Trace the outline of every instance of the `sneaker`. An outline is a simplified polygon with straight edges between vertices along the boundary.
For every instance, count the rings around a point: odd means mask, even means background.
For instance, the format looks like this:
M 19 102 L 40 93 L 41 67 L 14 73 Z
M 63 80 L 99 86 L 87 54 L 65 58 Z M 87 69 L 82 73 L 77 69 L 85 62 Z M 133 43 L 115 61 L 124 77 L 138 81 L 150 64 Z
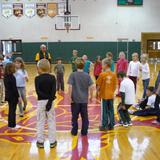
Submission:
M 20 114 L 19 117 L 24 117 L 24 115 L 22 114 Z
M 23 111 L 27 110 L 26 109 L 26 107 L 23 107 Z
M 128 110 L 128 113 L 132 115 L 133 115 L 135 111 L 132 110 Z
M 55 141 L 55 142 L 50 144 L 50 148 L 55 148 L 57 145 L 57 141 Z
M 44 143 L 41 143 L 37 141 L 36 144 L 38 148 L 44 148 Z
M 160 125 L 160 121 L 159 123 L 157 120 L 152 121 L 152 124 L 155 124 Z
M 102 126 L 100 126 L 99 129 L 101 131 L 108 131 L 108 129 Z
M 114 127 L 109 127 L 108 130 L 114 130 Z
M 128 127 L 128 123 L 124 123 L 123 126 L 124 127 Z
M 137 110 L 140 110 L 139 104 L 135 104 L 131 106 Z
M 71 130 L 71 135 L 73 136 L 77 136 L 77 133 L 73 133 Z
M 128 126 L 132 126 L 133 125 L 131 121 L 128 123 Z

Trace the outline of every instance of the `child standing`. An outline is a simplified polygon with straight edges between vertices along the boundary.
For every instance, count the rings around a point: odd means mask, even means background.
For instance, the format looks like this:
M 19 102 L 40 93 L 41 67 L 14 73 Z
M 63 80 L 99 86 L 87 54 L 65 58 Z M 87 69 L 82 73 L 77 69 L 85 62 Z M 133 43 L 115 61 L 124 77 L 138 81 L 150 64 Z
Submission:
M 128 125 L 132 125 L 131 120 L 129 115 L 128 110 L 135 102 L 135 91 L 134 84 L 132 80 L 126 77 L 126 73 L 122 72 L 119 72 L 118 74 L 118 78 L 121 82 L 120 87 L 121 103 L 121 105 L 119 105 L 118 111 L 122 122 L 124 127 L 127 127 Z
M 99 75 L 102 71 L 102 67 L 101 56 L 97 56 L 96 61 L 94 67 L 94 74 L 96 81 L 98 79 Z
M 42 59 L 37 63 L 37 67 L 39 75 L 35 79 L 35 87 L 38 98 L 37 111 L 37 147 L 40 148 L 44 148 L 44 144 L 45 136 L 44 132 L 45 128 L 45 122 L 47 119 L 48 123 L 48 136 L 50 144 L 50 147 L 53 148 L 57 145 L 56 138 L 56 127 L 55 116 L 54 111 L 53 102 L 56 97 L 55 98 L 56 90 L 56 81 L 54 76 L 49 74 L 50 72 L 50 62 L 46 59 Z
M 117 61 L 117 65 L 116 69 L 117 75 L 120 71 L 121 72 L 127 73 L 128 65 L 128 61 L 125 57 L 125 53 L 121 51 L 119 54 L 119 60 Z M 118 81 L 118 92 L 117 96 L 120 96 L 119 90 L 120 86 L 120 83 L 122 82 Z
M 101 110 L 102 119 L 102 126 L 100 126 L 100 130 L 103 131 L 105 131 L 110 130 L 114 128 L 114 109 L 113 105 L 114 93 L 116 89 L 116 81 L 117 81 L 115 73 L 112 72 L 110 68 L 111 68 L 111 61 L 109 59 L 105 58 L 102 62 L 102 68 L 104 71 L 104 72 L 100 74 L 98 79 L 97 79 L 96 83 L 98 87 L 97 88 L 97 92 L 99 92 L 99 96 L 102 100 L 102 107 L 101 105 L 102 111 Z
M 72 53 L 73 57 L 72 55 L 71 61 L 72 67 L 72 72 L 76 72 L 77 70 L 76 64 L 76 60 L 78 56 L 78 51 L 77 50 L 73 50 Z
M 22 106 L 22 102 L 20 102 L 18 103 L 19 109 L 19 113 L 20 117 L 23 117 L 24 113 L 23 111 L 27 110 L 26 109 L 27 104 L 26 91 L 26 81 L 28 81 L 28 74 L 26 70 L 25 69 L 25 65 L 23 59 L 21 57 L 17 57 L 15 60 L 16 71 L 15 75 L 16 79 L 16 83 L 18 90 L 20 96 L 23 102 L 23 104 Z
M 138 53 L 133 53 L 132 56 L 132 60 L 129 64 L 128 68 L 127 75 L 133 82 L 135 87 L 135 91 L 136 91 L 137 83 L 138 78 L 139 79 L 140 65 L 140 63 L 138 59 Z
M 16 80 L 13 74 L 14 74 L 16 70 L 15 69 L 15 65 L 13 63 L 9 63 L 7 64 L 6 64 L 4 77 L 5 91 L 5 97 L 6 101 L 8 101 L 9 108 L 8 119 L 8 127 L 12 128 L 13 130 L 16 126 L 16 107 L 18 103 L 18 100 L 21 101 L 19 95 L 18 90 L 16 86 Z
M 4 80 L 4 72 L 3 59 L 4 59 L 2 55 L 0 55 L 0 104 L 3 104 L 5 100 L 5 93 Z
M 64 64 L 62 64 L 62 60 L 59 58 L 58 60 L 57 58 L 57 63 L 54 68 L 54 72 L 56 73 L 57 83 L 57 90 L 58 92 L 63 91 L 64 91 L 64 73 L 65 71 Z
M 81 60 L 80 62 L 80 59 L 78 63 L 77 61 L 77 72 L 75 72 L 71 74 L 68 80 L 69 88 L 69 94 L 71 101 L 72 122 L 72 127 L 71 134 L 74 136 L 76 136 L 78 132 L 78 120 L 79 114 L 81 114 L 82 120 L 82 124 L 81 135 L 85 136 L 86 135 L 88 134 L 88 128 L 89 124 L 88 115 L 88 111 L 87 107 L 88 103 L 88 91 L 90 94 L 90 99 L 92 99 L 93 95 L 93 83 L 90 76 L 86 73 L 83 71 L 84 65 L 83 61 Z M 89 91 L 90 89 L 90 93 Z
M 82 58 L 84 62 L 84 72 L 88 73 L 89 74 L 90 74 L 91 66 L 92 66 L 92 62 L 89 60 L 88 59 L 87 55 L 83 55 Z
M 114 67 L 113 54 L 111 52 L 107 52 L 106 57 L 107 58 L 111 61 L 111 71 L 114 72 Z
M 147 97 L 146 96 L 146 91 L 149 85 L 150 79 L 150 71 L 149 64 L 147 62 L 148 59 L 147 54 L 142 54 L 141 57 L 141 63 L 140 70 L 142 74 L 143 87 L 144 91 L 143 94 L 143 98 Z

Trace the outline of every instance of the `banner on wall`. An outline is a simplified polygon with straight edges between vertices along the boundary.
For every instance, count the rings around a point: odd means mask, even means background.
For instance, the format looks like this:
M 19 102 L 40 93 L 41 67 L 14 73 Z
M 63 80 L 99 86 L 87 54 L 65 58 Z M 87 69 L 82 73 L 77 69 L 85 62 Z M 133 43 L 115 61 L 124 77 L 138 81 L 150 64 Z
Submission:
M 19 17 L 23 16 L 23 3 L 14 3 L 13 6 L 13 14 L 17 17 Z
M 3 17 L 8 18 L 12 16 L 13 14 L 13 8 L 12 4 L 2 4 L 1 9 L 2 7 L 2 16 L 5 16 Z
M 62 2 L 58 3 L 58 15 L 64 15 L 65 10 L 66 6 L 66 3 L 65 2 Z
M 35 16 L 35 4 L 33 3 L 31 4 L 25 4 L 25 13 L 26 17 L 31 18 L 34 16 Z
M 51 17 L 55 17 L 58 13 L 58 7 L 57 3 L 48 3 L 47 6 L 48 12 L 48 16 Z
M 42 18 L 42 17 L 46 16 L 47 10 L 47 8 L 46 3 L 37 3 L 36 6 L 36 11 L 38 16 Z

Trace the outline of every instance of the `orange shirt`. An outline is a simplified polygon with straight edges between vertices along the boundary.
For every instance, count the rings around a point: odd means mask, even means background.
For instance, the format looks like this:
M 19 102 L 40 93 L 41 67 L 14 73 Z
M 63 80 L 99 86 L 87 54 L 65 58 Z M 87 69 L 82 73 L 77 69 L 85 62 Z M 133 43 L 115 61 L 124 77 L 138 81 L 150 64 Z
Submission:
M 116 74 L 111 71 L 108 71 L 104 72 L 100 74 L 98 80 L 97 78 L 96 84 L 100 87 L 99 94 L 100 98 L 105 99 L 113 99 L 114 97 L 114 93 L 116 89 L 116 85 L 117 81 Z

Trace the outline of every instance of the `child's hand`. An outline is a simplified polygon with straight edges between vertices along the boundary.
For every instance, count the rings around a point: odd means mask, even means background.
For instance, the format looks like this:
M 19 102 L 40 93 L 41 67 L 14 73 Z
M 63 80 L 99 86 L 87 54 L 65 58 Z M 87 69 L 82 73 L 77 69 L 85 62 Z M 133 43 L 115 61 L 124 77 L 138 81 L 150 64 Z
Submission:
M 89 102 L 92 102 L 93 101 L 93 97 L 90 97 L 89 100 Z
M 24 77 L 27 83 L 29 81 L 28 77 L 24 76 L 26 77 Z
M 126 110 L 126 109 L 125 105 L 123 105 L 120 107 L 124 110 Z
M 52 101 L 48 100 L 47 104 L 46 105 L 46 110 L 48 113 L 51 109 L 52 107 Z
M 23 102 L 22 101 L 22 98 L 20 96 L 18 99 L 19 103 Z

